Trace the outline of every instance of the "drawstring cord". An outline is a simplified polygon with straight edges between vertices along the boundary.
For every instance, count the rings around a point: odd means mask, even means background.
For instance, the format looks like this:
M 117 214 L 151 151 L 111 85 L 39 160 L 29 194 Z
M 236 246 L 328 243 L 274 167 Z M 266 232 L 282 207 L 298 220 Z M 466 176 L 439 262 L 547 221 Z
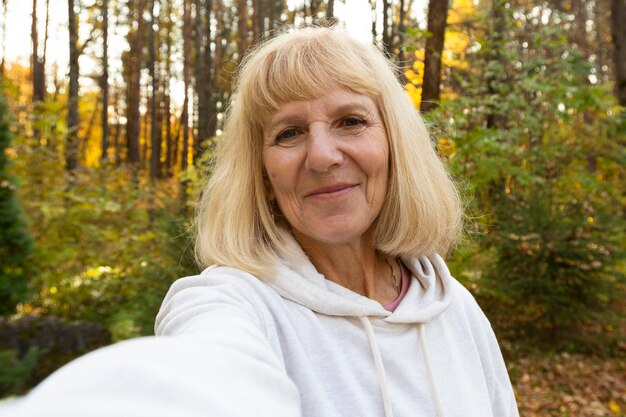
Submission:
M 393 413 L 389 393 L 389 389 L 381 355 L 377 344 L 372 326 L 368 318 L 366 317 L 359 317 L 365 329 L 369 343 L 373 356 L 383 400 L 385 415 L 385 417 L 393 417 Z
M 434 374 L 431 365 L 428 352 L 425 335 L 425 326 L 422 322 L 419 326 L 419 337 L 422 349 L 423 359 L 427 369 L 428 377 L 437 414 L 437 417 L 444 417 L 443 409 L 437 388 L 435 383 Z
M 389 392 L 389 388 L 381 356 L 371 323 L 367 317 L 359 317 L 365 329 L 370 347 L 373 355 L 377 374 L 382 395 L 385 414 L 385 417 L 393 417 L 393 413 L 391 403 Z M 418 331 L 423 358 L 426 368 L 431 391 L 434 403 L 436 409 L 437 417 L 445 417 L 440 397 L 435 382 L 434 374 L 432 369 L 425 337 L 425 325 L 420 323 Z

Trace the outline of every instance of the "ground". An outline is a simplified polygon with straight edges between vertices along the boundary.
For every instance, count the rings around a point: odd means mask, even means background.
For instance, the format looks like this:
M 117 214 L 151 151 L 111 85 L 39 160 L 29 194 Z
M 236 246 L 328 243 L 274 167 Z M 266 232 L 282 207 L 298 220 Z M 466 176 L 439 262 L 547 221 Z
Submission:
M 603 357 L 594 357 L 562 353 L 546 357 L 533 357 L 519 358 L 509 361 L 509 369 L 518 401 L 521 417 L 603 417 L 626 416 L 626 354 L 611 358 Z

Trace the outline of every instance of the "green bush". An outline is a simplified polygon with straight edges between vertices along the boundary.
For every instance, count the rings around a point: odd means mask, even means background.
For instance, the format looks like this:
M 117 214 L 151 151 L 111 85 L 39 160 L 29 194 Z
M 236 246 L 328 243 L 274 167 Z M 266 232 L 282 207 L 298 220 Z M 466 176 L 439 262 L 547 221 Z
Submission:
M 471 210 L 479 232 L 472 246 L 458 257 L 469 274 L 461 276 L 485 302 L 495 324 L 512 337 L 545 343 L 559 350 L 578 341 L 591 324 L 601 328 L 613 326 L 622 313 L 614 305 L 625 296 L 626 220 L 622 190 L 626 189 L 624 134 L 619 128 L 621 113 L 607 87 L 590 84 L 591 65 L 577 51 L 569 46 L 558 27 L 549 24 L 535 27 L 510 28 L 498 39 L 483 39 L 480 50 L 469 57 L 471 72 L 459 75 L 459 82 L 465 86 L 465 95 L 445 102 L 437 115 L 448 139 L 454 142 L 454 151 L 448 156 L 453 171 L 471 183 Z
M 20 358 L 16 350 L 0 350 L 0 398 L 8 396 L 21 394 L 28 386 L 28 381 L 37 364 L 40 351 L 36 346 L 31 346 L 24 357 Z

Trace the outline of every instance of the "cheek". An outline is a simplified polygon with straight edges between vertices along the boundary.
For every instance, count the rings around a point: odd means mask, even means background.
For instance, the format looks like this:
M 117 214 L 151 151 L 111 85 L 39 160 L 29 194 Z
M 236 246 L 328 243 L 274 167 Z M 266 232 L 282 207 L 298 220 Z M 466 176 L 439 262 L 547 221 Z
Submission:
M 268 195 L 272 200 L 275 199 L 285 192 L 290 186 L 294 174 L 290 172 L 289 165 L 285 160 L 278 155 L 271 154 L 264 157 L 264 166 L 266 174 L 265 178 Z

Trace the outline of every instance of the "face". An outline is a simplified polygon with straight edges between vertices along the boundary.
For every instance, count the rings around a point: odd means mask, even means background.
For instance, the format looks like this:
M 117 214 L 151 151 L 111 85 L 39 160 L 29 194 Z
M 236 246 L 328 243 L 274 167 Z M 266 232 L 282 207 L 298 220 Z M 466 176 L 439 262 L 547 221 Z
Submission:
M 387 186 L 389 154 L 386 131 L 376 103 L 367 96 L 340 89 L 309 101 L 293 101 L 282 105 L 269 121 L 264 130 L 263 162 L 269 181 L 269 199 L 275 199 L 281 211 L 291 226 L 296 238 L 304 245 L 320 245 L 353 244 L 368 238 L 372 226 L 380 211 L 386 195 Z

